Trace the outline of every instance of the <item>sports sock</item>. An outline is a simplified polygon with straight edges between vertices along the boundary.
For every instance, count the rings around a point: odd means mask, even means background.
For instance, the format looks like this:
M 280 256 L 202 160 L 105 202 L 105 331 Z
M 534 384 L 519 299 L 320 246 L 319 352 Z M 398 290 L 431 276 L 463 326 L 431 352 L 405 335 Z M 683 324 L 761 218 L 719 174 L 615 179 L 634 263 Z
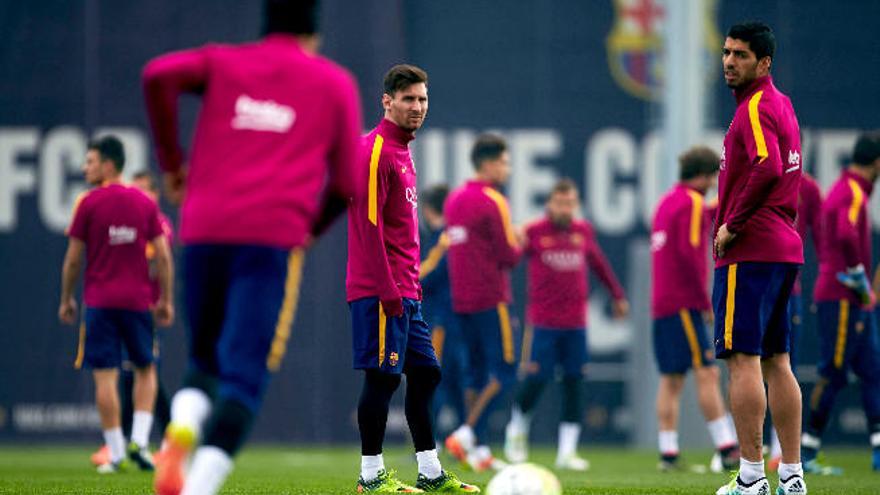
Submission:
M 361 440 L 361 453 L 365 456 L 374 456 L 382 453 L 382 446 L 384 438 L 390 401 L 401 380 L 401 375 L 383 373 L 377 370 L 367 370 L 358 407 L 358 423 Z
M 756 461 L 752 461 L 746 460 L 743 456 L 740 459 L 740 464 L 739 479 L 745 484 L 750 484 L 759 479 L 765 477 L 764 464 L 762 460 Z
M 771 458 L 776 458 L 781 456 L 781 445 L 779 441 L 778 435 L 775 428 L 771 428 L 771 439 L 770 454 Z
M 434 441 L 431 408 L 432 399 L 435 391 L 441 379 L 441 373 L 439 368 L 434 366 L 415 366 L 404 369 L 407 376 L 407 385 L 405 401 L 405 414 L 416 452 L 435 450 L 436 446 Z
M 778 471 L 779 477 L 780 480 L 785 481 L 795 475 L 803 476 L 804 475 L 801 463 L 791 463 L 793 464 L 780 463 Z
M 707 421 L 706 424 L 715 447 L 718 450 L 730 447 L 736 445 L 737 441 L 734 433 L 730 428 L 729 422 L 725 416 L 723 416 L 711 421 Z
M 522 434 L 527 436 L 530 428 L 530 416 L 526 415 L 517 405 L 514 405 L 511 411 L 510 427 L 519 434 Z
M 673 430 L 669 430 L 663 431 L 662 429 L 658 434 L 658 441 L 661 457 L 667 460 L 673 460 L 678 457 L 679 453 L 678 432 Z
M 146 448 L 149 443 L 149 436 L 153 421 L 153 414 L 146 411 L 135 411 L 133 415 L 131 441 L 138 445 L 139 448 Z
M 116 463 L 122 461 L 125 457 L 125 441 L 121 427 L 117 427 L 108 430 L 104 430 L 103 434 L 106 446 L 109 446 L 111 462 Z
M 223 398 L 218 403 L 212 415 L 205 423 L 203 445 L 216 447 L 224 451 L 230 458 L 235 456 L 242 446 L 246 439 L 254 420 L 254 412 L 243 403 L 235 399 L 229 398 Z
M 211 412 L 212 406 L 210 397 L 203 390 L 196 388 L 183 388 L 174 395 L 171 406 L 171 420 L 175 423 L 192 429 L 198 439 L 200 436 L 203 424 Z
M 376 455 L 362 455 L 361 466 L 361 478 L 366 482 L 373 480 L 377 477 L 380 471 L 385 469 L 383 456 L 381 453 Z
M 557 460 L 562 460 L 566 459 L 576 454 L 576 451 L 579 437 L 581 430 L 581 425 L 578 423 L 562 422 L 559 425 L 558 450 Z
M 220 448 L 213 446 L 202 446 L 197 449 L 183 488 L 180 495 L 214 495 L 218 493 L 233 466 L 233 462 L 229 455 Z
M 546 380 L 535 375 L 531 375 L 521 382 L 516 393 L 515 403 L 523 413 L 528 414 L 535 406 L 546 384 Z
M 429 450 L 416 452 L 416 457 L 418 465 L 418 472 L 431 480 L 438 478 L 442 473 L 442 469 L 436 448 Z
M 577 375 L 575 376 L 564 376 L 562 380 L 562 410 L 561 421 L 569 423 L 576 423 L 580 424 L 583 418 L 582 394 L 583 380 L 582 376 Z
M 803 462 L 808 462 L 815 459 L 821 446 L 821 438 L 805 431 L 802 435 L 801 440 L 801 454 Z
M 474 448 L 476 440 L 475 434 L 472 428 L 468 424 L 462 425 L 451 434 L 456 437 L 462 445 L 465 450 L 470 450 Z

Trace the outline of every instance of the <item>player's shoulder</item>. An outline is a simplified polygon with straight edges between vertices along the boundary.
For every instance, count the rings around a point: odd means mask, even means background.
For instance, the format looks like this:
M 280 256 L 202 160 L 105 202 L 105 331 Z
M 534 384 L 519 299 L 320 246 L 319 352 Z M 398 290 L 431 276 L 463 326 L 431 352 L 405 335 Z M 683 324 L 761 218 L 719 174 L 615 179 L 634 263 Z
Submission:
M 592 223 L 588 219 L 584 218 L 574 219 L 572 225 L 574 229 L 586 235 L 590 236 L 594 236 L 594 228 Z

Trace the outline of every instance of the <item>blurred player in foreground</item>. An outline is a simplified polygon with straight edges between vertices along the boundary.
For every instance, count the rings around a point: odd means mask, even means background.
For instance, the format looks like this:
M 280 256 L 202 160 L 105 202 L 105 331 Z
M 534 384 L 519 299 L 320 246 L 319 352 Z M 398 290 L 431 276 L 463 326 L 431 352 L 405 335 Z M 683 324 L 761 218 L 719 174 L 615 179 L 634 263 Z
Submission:
M 123 347 L 134 368 L 134 408 L 131 441 L 127 455 L 143 470 L 153 470 L 153 463 L 148 447 L 156 390 L 156 371 L 153 352 L 154 333 L 151 309 L 154 305 L 157 324 L 167 327 L 173 321 L 172 261 L 168 245 L 160 224 L 158 206 L 142 192 L 121 183 L 120 175 L 125 163 L 123 144 L 115 137 L 107 136 L 89 145 L 84 168 L 87 182 L 96 187 L 85 194 L 76 206 L 68 233 L 70 241 L 63 263 L 59 317 L 63 323 L 73 324 L 76 320 L 75 286 L 85 255 L 86 261 L 84 292 L 85 322 L 81 331 L 76 367 L 84 363 L 92 369 L 96 387 L 96 402 L 110 459 L 98 466 L 98 473 L 114 473 L 124 468 L 126 449 L 121 420 L 118 379 Z M 145 251 L 148 242 L 155 247 L 160 291 L 158 301 L 154 297 Z
M 808 472 L 819 474 L 839 474 L 840 470 L 821 465 L 817 459 L 823 433 L 828 423 L 836 396 L 847 384 L 850 368 L 860 380 L 863 405 L 868 422 L 870 441 L 873 450 L 872 469 L 880 471 L 880 347 L 873 309 L 875 298 L 868 279 L 872 264 L 871 229 L 868 202 L 880 169 L 880 131 L 860 135 L 856 142 L 851 163 L 832 186 L 821 210 L 823 235 L 822 256 L 813 297 L 818 307 L 819 325 L 820 359 L 818 365 L 819 379 L 812 391 L 807 422 L 801 441 L 804 466 Z
M 494 411 L 505 408 L 504 397 L 516 382 L 516 362 L 513 330 L 508 305 L 511 301 L 510 272 L 521 256 L 521 248 L 512 224 L 507 200 L 499 189 L 505 184 L 510 173 L 509 156 L 506 142 L 498 135 L 484 134 L 478 137 L 472 148 L 471 159 L 477 176 L 452 192 L 447 200 L 444 211 L 447 221 L 447 234 L 449 238 L 449 270 L 453 308 L 459 318 L 468 354 L 468 416 L 465 422 L 448 437 L 445 443 L 450 454 L 478 471 L 501 466 L 501 462 L 494 458 L 488 445 L 488 419 Z
M 527 279 L 528 283 L 527 328 L 523 342 L 521 367 L 526 377 L 520 382 L 510 420 L 506 428 L 505 453 L 508 460 L 515 463 L 525 462 L 528 457 L 527 444 L 531 415 L 547 383 L 554 379 L 559 366 L 562 371 L 562 416 L 559 425 L 557 468 L 585 472 L 590 463 L 576 454 L 583 416 L 582 393 L 588 357 L 586 316 L 589 293 L 589 270 L 593 270 L 611 294 L 614 316 L 621 319 L 627 315 L 629 306 L 622 288 L 597 242 L 592 226 L 588 221 L 576 218 L 579 202 L 577 186 L 569 179 L 562 179 L 553 187 L 546 205 L 546 216 L 526 227 L 523 249 L 528 261 Z
M 220 490 L 260 408 L 270 372 L 279 369 L 295 316 L 305 245 L 337 216 L 354 193 L 353 170 L 362 123 L 356 83 L 346 71 L 316 53 L 318 2 L 303 0 L 266 0 L 264 39 L 240 45 L 211 45 L 160 56 L 145 66 L 143 80 L 146 104 L 158 158 L 171 202 L 183 199 L 180 235 L 183 244 L 185 297 L 188 319 L 189 363 L 183 386 L 172 399 L 172 421 L 166 432 L 166 447 L 158 460 L 154 487 L 159 494 L 212 495 Z M 177 98 L 183 93 L 200 95 L 202 104 L 188 164 L 179 140 Z M 189 454 L 198 446 L 190 463 Z
M 700 146 L 689 149 L 679 157 L 679 181 L 660 201 L 656 209 L 651 233 L 653 346 L 660 377 L 656 402 L 659 431 L 658 437 L 660 453 L 659 470 L 681 469 L 679 459 L 678 426 L 680 399 L 688 370 L 693 368 L 699 405 L 714 445 L 726 470 L 735 469 L 739 461 L 737 440 L 726 413 L 719 386 L 720 375 L 704 322 L 711 319 L 712 313 L 708 290 L 708 259 L 711 222 L 704 198 L 707 191 L 715 185 L 718 172 L 719 156 L 711 149 Z
M 762 456 L 762 430 L 768 401 L 782 448 L 777 494 L 802 493 L 806 490 L 800 458 L 801 392 L 790 367 L 788 301 L 804 255 L 802 241 L 794 226 L 797 213 L 798 193 L 802 169 L 799 126 L 790 100 L 774 86 L 770 72 L 775 50 L 775 38 L 770 28 L 759 21 L 732 26 L 728 32 L 722 51 L 724 79 L 736 98 L 737 107 L 722 148 L 719 181 L 719 203 L 714 244 L 716 263 L 713 294 L 716 357 L 726 360 L 730 373 L 730 403 L 741 450 L 740 469 L 730 482 L 718 489 L 717 494 L 748 495 L 770 493 Z

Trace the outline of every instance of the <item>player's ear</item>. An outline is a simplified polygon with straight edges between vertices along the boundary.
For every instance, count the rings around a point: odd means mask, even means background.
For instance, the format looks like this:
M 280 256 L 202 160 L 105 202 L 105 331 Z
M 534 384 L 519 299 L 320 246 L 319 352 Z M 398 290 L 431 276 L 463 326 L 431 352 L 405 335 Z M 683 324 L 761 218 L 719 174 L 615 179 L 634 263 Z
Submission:
M 391 105 L 392 97 L 386 93 L 383 93 L 382 98 L 382 104 L 384 109 L 386 110 L 390 110 Z

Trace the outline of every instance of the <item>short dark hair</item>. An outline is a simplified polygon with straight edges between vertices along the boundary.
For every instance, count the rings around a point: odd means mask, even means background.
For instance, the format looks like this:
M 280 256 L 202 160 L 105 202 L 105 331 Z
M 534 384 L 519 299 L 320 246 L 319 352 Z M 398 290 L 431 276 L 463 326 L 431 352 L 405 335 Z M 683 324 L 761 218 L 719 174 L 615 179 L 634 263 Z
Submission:
M 424 70 L 416 66 L 407 64 L 400 64 L 394 66 L 388 70 L 384 77 L 384 93 L 393 97 L 396 92 L 405 89 L 414 84 L 421 83 L 428 84 L 428 75 Z
M 422 194 L 420 199 L 423 199 L 423 205 L 432 209 L 439 213 L 443 212 L 445 200 L 449 192 L 449 187 L 445 184 L 437 184 L 428 189 Z
M 140 180 L 147 180 L 149 183 L 149 190 L 154 191 L 154 192 L 158 190 L 158 185 L 154 175 L 150 171 L 143 170 L 136 173 L 132 176 L 133 181 Z
M 93 140 L 88 143 L 88 149 L 96 151 L 99 153 L 101 160 L 111 160 L 119 173 L 123 170 L 125 163 L 125 156 L 124 147 L 121 141 L 115 135 L 107 135 L 99 139 Z
M 689 149 L 679 156 L 679 176 L 680 180 L 687 180 L 701 176 L 713 175 L 719 171 L 720 157 L 716 152 L 710 148 L 705 146 L 696 146 Z
M 573 191 L 576 192 L 578 191 L 577 187 L 575 183 L 572 179 L 566 177 L 558 180 L 551 190 L 550 196 L 558 193 L 561 194 L 565 194 Z
M 264 0 L 264 34 L 279 33 L 310 35 L 318 32 L 318 22 L 319 0 Z
M 743 41 L 749 43 L 749 47 L 755 54 L 758 61 L 767 56 L 772 59 L 775 53 L 776 43 L 775 37 L 770 27 L 761 21 L 750 21 L 734 25 L 728 30 L 727 37 Z
M 485 133 L 478 136 L 473 146 L 471 153 L 471 158 L 472 164 L 475 170 L 479 170 L 484 161 L 498 159 L 507 149 L 507 145 L 505 139 L 499 135 L 490 133 Z
M 861 134 L 857 139 L 854 147 L 853 156 L 853 163 L 859 165 L 867 167 L 872 165 L 880 156 L 880 130 L 873 130 Z

